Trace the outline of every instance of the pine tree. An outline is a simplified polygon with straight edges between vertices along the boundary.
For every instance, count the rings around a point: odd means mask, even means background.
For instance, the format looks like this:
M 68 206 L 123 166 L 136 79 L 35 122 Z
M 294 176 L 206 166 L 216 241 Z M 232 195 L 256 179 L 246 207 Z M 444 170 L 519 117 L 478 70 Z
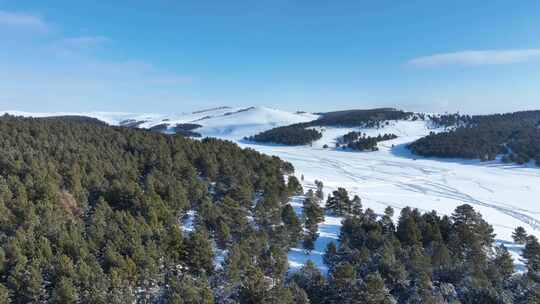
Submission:
M 53 292 L 52 301 L 53 303 L 66 304 L 77 303 L 78 297 L 77 291 L 71 279 L 65 277 L 60 279 L 55 288 Z
M 352 203 L 350 199 L 347 191 L 343 188 L 338 188 L 338 190 L 334 191 L 331 196 L 328 197 L 326 204 L 326 209 L 332 213 L 337 216 L 343 216 L 352 213 Z
M 10 293 L 9 289 L 4 286 L 4 285 L 0 283 L 0 303 L 10 303 Z
M 329 269 L 333 269 L 337 262 L 338 256 L 337 254 L 338 252 L 337 248 L 334 242 L 329 242 L 331 243 L 328 243 L 325 250 L 325 254 L 323 256 L 323 260 L 325 264 Z
M 318 224 L 324 221 L 324 211 L 311 196 L 307 196 L 303 203 L 303 213 L 306 231 L 303 241 L 303 246 L 305 250 L 309 252 L 314 249 L 315 242 L 318 237 Z
M 354 199 L 351 201 L 352 206 L 352 210 L 351 212 L 352 216 L 358 217 L 358 218 L 362 217 L 363 213 L 362 206 L 361 198 L 356 195 L 352 198 Z
M 527 239 L 527 233 L 525 229 L 522 227 L 520 226 L 516 228 L 512 234 L 512 237 L 515 243 L 520 244 L 525 244 Z
M 301 223 L 293 208 L 290 204 L 287 204 L 282 210 L 281 218 L 288 232 L 288 236 L 290 241 L 289 245 L 294 246 L 302 237 L 302 232 L 303 232 Z
M 524 249 L 522 253 L 523 258 L 526 259 L 526 266 L 528 271 L 530 275 L 537 275 L 540 271 L 540 244 L 535 236 L 530 236 L 527 238 L 527 242 Z
M 298 304 L 310 304 L 310 300 L 305 290 L 304 290 L 300 287 L 293 281 L 294 282 L 290 283 L 288 288 L 293 296 L 293 303 Z
M 316 190 L 315 195 L 318 199 L 318 200 L 322 201 L 324 198 L 324 194 L 323 189 L 324 187 L 323 182 L 316 180 L 315 179 L 315 184 L 317 189 Z
M 215 232 L 215 238 L 218 248 L 224 250 L 228 247 L 227 246 L 231 239 L 231 235 L 229 226 L 224 222 L 226 221 L 219 220 Z
M 214 302 L 213 296 L 211 290 L 203 281 L 192 278 L 188 276 L 184 276 L 181 278 L 177 278 L 173 277 L 168 279 L 168 287 L 166 290 L 165 298 L 167 303 L 190 304 L 213 304 Z
M 270 285 L 268 281 L 260 269 L 254 266 L 249 266 L 246 273 L 246 276 L 243 282 L 240 293 L 240 303 L 253 304 L 264 303 L 264 301 L 268 295 L 270 289 Z
M 326 295 L 326 282 L 324 276 L 314 263 L 309 259 L 305 264 L 305 265 L 291 275 L 290 281 L 295 283 L 307 293 L 309 297 L 311 303 L 318 304 L 323 302 Z
M 354 268 L 351 264 L 345 262 L 336 266 L 330 275 L 329 282 L 329 297 L 327 301 L 329 303 L 349 303 L 352 301 L 354 288 L 356 284 L 356 276 L 357 274 Z
M 209 236 L 207 232 L 204 228 L 198 228 L 195 232 L 190 235 L 188 241 L 187 239 L 186 245 L 188 256 L 188 265 L 190 266 L 190 270 L 194 273 L 198 273 L 204 271 L 208 274 L 212 274 L 214 267 L 214 255 L 213 251 L 212 246 L 209 240 Z
M 497 272 L 501 277 L 502 280 L 505 281 L 509 279 L 514 273 L 514 265 L 512 256 L 508 250 L 505 246 L 501 244 L 500 246 L 495 247 L 495 255 L 492 262 Z
M 360 295 L 363 303 L 370 304 L 390 304 L 394 302 L 392 297 L 388 290 L 385 286 L 384 282 L 379 273 L 372 273 L 367 275 L 361 287 Z
M 311 252 L 315 247 L 315 242 L 318 237 L 318 233 L 316 232 L 308 231 L 304 236 L 302 243 L 302 246 L 307 253 Z
M 303 193 L 303 189 L 300 183 L 296 177 L 294 176 L 289 176 L 287 185 L 289 194 L 292 195 L 300 195 Z
M 322 208 L 311 198 L 307 197 L 304 201 L 303 206 L 303 213 L 305 220 L 304 219 L 306 229 L 312 232 L 316 232 L 318 224 L 324 221 L 324 212 Z
M 413 211 L 407 207 L 402 209 L 397 228 L 397 236 L 400 241 L 405 245 L 414 246 L 421 244 L 421 233 L 419 229 L 415 219 L 413 215 Z
M 390 218 L 393 218 L 394 214 L 394 210 L 391 206 L 387 206 L 384 211 L 384 214 Z

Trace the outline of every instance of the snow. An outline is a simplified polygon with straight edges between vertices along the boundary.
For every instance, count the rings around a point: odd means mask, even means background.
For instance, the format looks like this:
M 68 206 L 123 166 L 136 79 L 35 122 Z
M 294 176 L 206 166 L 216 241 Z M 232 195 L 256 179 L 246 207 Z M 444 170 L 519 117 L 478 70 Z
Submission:
M 192 123 L 201 125 L 203 127 L 193 130 L 205 137 L 217 137 L 231 140 L 253 135 L 276 127 L 315 120 L 319 116 L 309 113 L 292 113 L 285 111 L 264 107 L 230 108 L 232 107 L 221 107 L 217 108 L 189 113 L 173 114 L 169 115 L 157 114 L 144 114 L 113 112 L 63 112 L 33 113 L 17 111 L 0 111 L 14 116 L 37 117 L 66 116 L 83 116 L 95 118 L 112 125 L 121 125 L 121 123 L 129 120 L 141 122 L 139 128 L 150 128 L 158 125 L 166 124 L 170 130 L 178 124 Z
M 190 233 L 194 231 L 195 227 L 195 223 L 196 213 L 194 210 L 191 210 L 186 213 L 186 214 L 181 220 L 181 229 L 185 232 Z
M 397 121 L 381 129 L 345 128 L 319 128 L 324 131 L 322 139 L 309 146 L 294 147 L 240 143 L 244 147 L 249 147 L 270 155 L 275 155 L 294 164 L 297 176 L 304 175 L 303 188 L 313 188 L 315 180 L 323 181 L 325 195 L 341 187 L 347 188 L 351 196 L 356 194 L 361 197 L 364 208 L 370 208 L 380 215 L 387 206 L 394 207 L 397 219 L 401 207 L 410 206 L 425 211 L 435 210 L 440 214 L 451 215 L 456 207 L 466 203 L 472 205 L 493 226 L 499 242 L 504 242 L 511 251 L 519 267 L 519 246 L 512 245 L 511 232 L 518 226 L 522 226 L 531 234 L 540 236 L 540 205 L 538 201 L 540 194 L 540 169 L 529 166 L 521 166 L 504 164 L 498 161 L 484 162 L 472 160 L 425 158 L 412 155 L 406 148 L 406 144 L 430 133 L 429 123 L 422 121 Z M 327 216 L 319 229 L 320 236 L 315 245 L 315 250 L 307 255 L 300 249 L 292 249 L 289 256 L 291 268 L 300 267 L 309 259 L 315 262 L 323 271 L 322 256 L 328 242 L 337 240 L 341 224 L 341 219 Z M 352 130 L 364 132 L 371 136 L 387 133 L 399 135 L 397 139 L 379 143 L 379 152 L 355 152 L 334 149 L 336 139 Z M 329 149 L 322 149 L 325 144 L 330 145 Z
M 393 121 L 382 129 L 315 127 L 323 132 L 323 137 L 311 146 L 294 146 L 267 145 L 245 142 L 242 138 L 278 126 L 315 120 L 317 115 L 306 113 L 292 113 L 263 107 L 241 108 L 228 108 L 227 107 L 193 113 L 173 115 L 116 113 L 93 112 L 89 113 L 37 113 L 9 112 L 14 115 L 33 116 L 78 115 L 94 117 L 114 125 L 128 119 L 147 121 L 140 126 L 146 128 L 165 123 L 172 127 L 178 123 L 197 123 L 204 127 L 194 130 L 205 136 L 212 136 L 234 141 L 243 147 L 248 147 L 269 155 L 275 155 L 293 164 L 298 177 L 304 176 L 303 189 L 314 188 L 314 180 L 323 181 L 325 195 L 341 187 L 346 188 L 352 196 L 356 194 L 361 197 L 364 208 L 370 208 L 381 215 L 387 206 L 395 208 L 396 220 L 401 208 L 409 206 L 425 211 L 435 210 L 440 214 L 451 215 L 456 207 L 466 203 L 472 205 L 494 227 L 497 240 L 509 248 L 518 266 L 522 265 L 518 258 L 522 247 L 512 243 L 511 233 L 518 226 L 523 226 L 529 233 L 540 237 L 540 169 L 531 165 L 504 164 L 499 161 L 482 162 L 475 160 L 425 158 L 413 155 L 405 148 L 407 144 L 426 135 L 431 131 L 441 131 L 431 128 L 429 121 Z M 319 228 L 320 236 L 315 245 L 315 249 L 307 256 L 301 248 L 293 248 L 289 255 L 291 268 L 300 267 L 310 258 L 324 270 L 322 255 L 327 244 L 338 239 L 342 219 L 327 216 Z M 379 143 L 379 152 L 358 152 L 335 149 L 336 139 L 352 130 L 363 132 L 370 136 L 393 132 L 399 138 Z M 302 197 L 295 197 L 290 202 L 298 214 L 302 212 Z M 190 229 L 189 220 L 184 227 Z M 331 148 L 324 149 L 325 144 Z

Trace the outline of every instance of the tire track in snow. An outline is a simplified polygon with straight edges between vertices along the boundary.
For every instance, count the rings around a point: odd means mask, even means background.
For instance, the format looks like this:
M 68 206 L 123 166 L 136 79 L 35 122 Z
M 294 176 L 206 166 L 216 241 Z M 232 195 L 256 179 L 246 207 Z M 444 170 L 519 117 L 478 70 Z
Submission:
M 405 190 L 420 193 L 424 195 L 430 195 L 459 201 L 465 203 L 489 208 L 500 212 L 527 224 L 535 230 L 540 230 L 540 220 L 523 212 L 536 214 L 536 212 L 529 210 L 520 208 L 516 208 L 507 204 L 498 204 L 488 203 L 475 198 L 474 197 L 444 183 L 439 183 L 416 177 L 411 180 L 416 181 L 423 180 L 423 184 L 396 181 L 395 179 L 386 179 L 373 176 L 363 176 L 346 169 L 347 166 L 362 169 L 362 167 L 358 167 L 352 166 L 347 162 L 321 157 L 311 154 L 310 157 L 318 158 L 321 163 L 327 164 L 337 171 L 341 173 L 353 182 L 358 182 L 374 180 L 385 183 L 394 185 Z M 398 166 L 402 168 L 406 165 L 421 172 L 425 175 L 431 175 L 437 173 L 447 173 L 449 170 L 438 170 L 438 168 L 431 168 L 427 169 L 419 165 L 410 166 L 399 162 L 386 161 L 382 161 L 382 165 Z M 379 169 L 376 165 L 367 165 L 371 170 L 380 174 L 392 174 Z M 401 177 L 410 178 L 414 174 L 399 174 Z M 494 193 L 491 189 L 482 186 L 483 189 Z M 476 180 L 475 184 L 480 185 Z M 394 178 L 396 174 L 392 172 Z

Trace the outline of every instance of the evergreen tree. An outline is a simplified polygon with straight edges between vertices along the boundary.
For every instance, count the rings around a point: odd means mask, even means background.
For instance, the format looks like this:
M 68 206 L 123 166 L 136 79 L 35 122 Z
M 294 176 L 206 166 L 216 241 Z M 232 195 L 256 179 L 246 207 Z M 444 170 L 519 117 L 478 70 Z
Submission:
M 365 280 L 361 286 L 360 296 L 364 303 L 369 304 L 389 304 L 394 303 L 393 298 L 385 286 L 383 281 L 379 273 L 373 273 L 366 276 Z
M 303 290 L 306 292 L 309 298 L 310 302 L 316 304 L 323 303 L 325 297 L 326 283 L 325 278 L 321 272 L 314 263 L 309 259 L 300 269 L 292 274 L 290 278 L 290 281 L 295 283 Z
M 202 271 L 206 272 L 208 274 L 212 274 L 214 267 L 214 255 L 213 251 L 212 246 L 209 240 L 209 236 L 207 232 L 204 228 L 200 228 L 190 235 L 188 240 L 186 241 L 188 257 L 188 265 L 193 273 L 198 273 Z
M 402 209 L 397 228 L 397 237 L 404 245 L 415 246 L 419 245 L 421 242 L 421 233 L 419 229 L 415 218 L 412 212 L 414 211 L 407 207 Z
M 10 303 L 10 291 L 2 284 L 0 284 L 0 303 Z M 307 303 L 309 303 L 308 301 Z
M 303 242 L 303 246 L 305 250 L 310 251 L 314 249 L 314 244 L 318 236 L 318 224 L 324 221 L 324 212 L 323 210 L 312 196 L 307 196 L 303 203 L 303 213 L 306 231 Z
M 243 282 L 240 294 L 240 303 L 253 304 L 264 303 L 265 299 L 269 294 L 270 286 L 269 282 L 265 277 L 261 270 L 253 266 L 247 268 L 246 277 Z
M 525 229 L 522 227 L 520 226 L 516 228 L 512 234 L 512 237 L 515 243 L 520 244 L 525 244 L 527 239 L 527 233 Z
M 351 303 L 353 299 L 353 294 L 356 283 L 356 272 L 354 268 L 351 264 L 347 263 L 343 263 L 336 266 L 330 275 L 329 280 L 329 294 L 326 301 L 328 303 Z
M 347 192 L 345 188 L 338 188 L 338 190 L 334 191 L 332 196 L 329 196 L 326 203 L 326 209 L 333 214 L 337 216 L 342 216 L 352 213 L 352 204 Z
M 526 266 L 528 271 L 530 275 L 540 276 L 540 244 L 535 236 L 529 236 L 526 243 L 525 247 L 522 253 L 523 258 L 526 259 Z
M 315 179 L 316 190 L 315 195 L 318 200 L 322 201 L 324 198 L 324 194 L 323 189 L 324 187 L 323 182 L 316 180 Z
M 59 303 L 66 304 L 77 303 L 78 299 L 78 295 L 76 290 L 71 279 L 67 278 L 61 278 L 57 284 L 54 290 L 52 300 L 53 303 Z
M 303 193 L 303 189 L 300 183 L 296 177 L 294 176 L 289 176 L 287 185 L 289 194 L 292 195 L 300 195 Z
M 290 292 L 293 296 L 293 303 L 296 304 L 310 304 L 310 301 L 307 293 L 293 281 L 293 282 L 289 284 L 289 288 Z
M 327 244 L 323 258 L 325 265 L 327 265 L 329 269 L 333 269 L 336 264 L 337 264 L 338 260 L 338 251 L 336 246 L 334 242 L 331 242 Z
M 356 194 L 351 202 L 352 207 L 351 214 L 351 215 L 357 217 L 362 217 L 363 213 L 361 200 Z
M 281 217 L 283 222 L 287 229 L 290 242 L 289 245 L 293 246 L 298 243 L 298 242 L 302 237 L 303 232 L 302 227 L 300 220 L 297 216 L 293 208 L 289 203 L 282 209 L 282 213 Z
M 500 246 L 495 247 L 495 255 L 493 259 L 492 263 L 497 274 L 501 276 L 500 280 L 498 277 L 493 281 L 501 280 L 504 281 L 508 280 L 514 273 L 514 265 L 512 256 L 508 250 L 505 246 L 501 244 Z
M 384 211 L 384 214 L 390 218 L 392 218 L 394 215 L 394 209 L 392 208 L 393 207 L 387 206 Z

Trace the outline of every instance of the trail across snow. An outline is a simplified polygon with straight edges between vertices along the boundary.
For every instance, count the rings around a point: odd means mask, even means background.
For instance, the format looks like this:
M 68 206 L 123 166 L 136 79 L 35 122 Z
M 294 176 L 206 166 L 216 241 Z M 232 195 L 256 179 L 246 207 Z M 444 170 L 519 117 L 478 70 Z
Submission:
M 380 150 L 375 152 L 358 152 L 338 150 L 334 148 L 336 138 L 352 130 L 344 128 L 324 128 L 323 138 L 311 146 L 289 147 L 239 143 L 243 146 L 255 149 L 266 154 L 275 155 L 293 164 L 299 177 L 304 176 L 303 184 L 306 189 L 313 188 L 315 180 L 323 181 L 326 195 L 339 187 L 347 188 L 351 196 L 355 194 L 359 195 L 365 208 L 370 208 L 381 214 L 388 205 L 395 208 L 397 217 L 401 208 L 409 206 L 425 211 L 435 210 L 440 214 L 451 215 L 456 207 L 466 203 L 472 205 L 494 228 L 499 242 L 511 243 L 511 232 L 518 226 L 522 226 L 530 233 L 540 237 L 540 168 L 502 164 L 498 161 L 488 162 L 440 159 L 428 159 L 411 155 L 405 145 L 431 132 L 424 121 L 398 121 L 380 130 L 374 129 L 357 129 L 372 136 L 387 133 L 393 133 L 400 136 L 396 139 L 379 143 Z M 323 268 L 322 255 L 327 244 L 338 239 L 341 219 L 333 217 L 326 217 L 325 222 L 321 224 L 315 250 L 307 255 L 300 249 L 293 249 L 289 255 L 291 267 L 302 266 L 309 258 Z M 294 207 L 301 208 L 301 203 L 297 200 Z M 330 145 L 329 149 L 322 149 L 325 144 Z M 520 252 L 517 247 L 515 257 Z

